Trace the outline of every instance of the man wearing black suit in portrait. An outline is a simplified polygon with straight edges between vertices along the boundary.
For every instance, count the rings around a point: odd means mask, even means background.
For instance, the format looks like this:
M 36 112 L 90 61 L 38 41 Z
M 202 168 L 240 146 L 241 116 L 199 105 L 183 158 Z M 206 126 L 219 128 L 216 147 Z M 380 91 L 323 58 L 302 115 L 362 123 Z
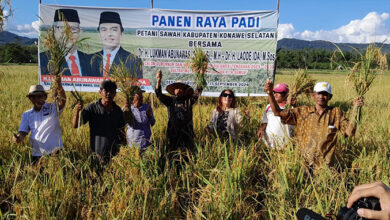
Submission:
M 91 55 L 82 52 L 78 50 L 76 44 L 72 43 L 77 41 L 81 33 L 79 16 L 76 10 L 72 9 L 58 9 L 55 11 L 53 27 L 54 25 L 54 34 L 56 39 L 61 39 L 64 35 L 64 30 L 67 24 L 72 32 L 72 36 L 67 46 L 72 48 L 65 58 L 66 62 L 63 63 L 62 70 L 64 70 L 62 75 L 73 76 L 99 76 L 95 75 L 91 71 L 91 66 L 90 62 L 91 58 Z M 50 54 L 47 52 L 40 52 L 40 63 L 41 75 L 49 75 L 48 67 L 48 63 L 50 59 Z
M 138 57 L 131 53 L 123 49 L 120 45 L 120 41 L 122 37 L 124 29 L 121 20 L 120 16 L 117 12 L 105 11 L 100 14 L 100 19 L 98 29 L 100 38 L 102 42 L 103 48 L 102 50 L 94 54 L 92 58 L 92 71 L 100 74 L 101 77 L 109 77 L 111 74 L 113 66 L 118 65 L 122 62 L 126 67 L 129 71 L 131 75 L 136 76 L 138 79 L 143 78 L 143 67 L 142 60 Z

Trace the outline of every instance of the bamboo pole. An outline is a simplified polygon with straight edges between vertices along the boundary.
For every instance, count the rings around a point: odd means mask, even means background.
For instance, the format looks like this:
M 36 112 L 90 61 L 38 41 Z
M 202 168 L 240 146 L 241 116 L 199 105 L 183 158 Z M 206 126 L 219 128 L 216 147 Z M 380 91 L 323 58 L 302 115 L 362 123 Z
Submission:
M 279 14 L 279 0 L 277 0 L 277 11 Z

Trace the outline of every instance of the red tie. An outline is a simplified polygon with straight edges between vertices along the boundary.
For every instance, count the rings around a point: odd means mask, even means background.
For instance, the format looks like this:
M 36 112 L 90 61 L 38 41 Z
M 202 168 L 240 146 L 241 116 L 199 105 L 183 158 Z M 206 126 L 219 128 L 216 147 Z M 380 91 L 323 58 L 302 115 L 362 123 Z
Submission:
M 70 55 L 69 58 L 71 61 L 71 71 L 72 75 L 76 76 L 80 76 L 80 74 L 79 69 L 75 61 L 75 57 L 74 55 Z
M 110 68 L 110 58 L 111 54 L 107 54 L 106 56 L 107 56 L 106 64 L 104 70 L 104 77 L 108 77 L 108 75 Z

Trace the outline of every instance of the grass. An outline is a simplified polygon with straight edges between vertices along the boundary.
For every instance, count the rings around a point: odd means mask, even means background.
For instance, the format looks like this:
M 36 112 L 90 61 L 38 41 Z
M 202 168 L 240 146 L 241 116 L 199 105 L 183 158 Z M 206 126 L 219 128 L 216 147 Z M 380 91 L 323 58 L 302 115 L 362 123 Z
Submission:
M 339 138 L 336 151 L 337 169 L 324 168 L 319 175 L 311 179 L 305 175 L 302 158 L 298 154 L 297 147 L 291 144 L 283 151 L 268 149 L 256 140 L 256 131 L 260 124 L 262 115 L 267 102 L 265 98 L 239 98 L 239 106 L 241 110 L 250 109 L 252 118 L 246 120 L 240 144 L 235 145 L 223 143 L 204 135 L 203 131 L 215 105 L 215 99 L 202 97 L 200 101 L 203 105 L 194 108 L 194 126 L 198 151 L 189 155 L 189 159 L 179 172 L 172 163 L 161 156 L 162 150 L 166 147 L 167 141 L 165 136 L 167 116 L 167 109 L 149 95 L 145 95 L 145 101 L 154 100 L 153 106 L 157 124 L 152 128 L 154 149 L 146 151 L 141 159 L 136 149 L 124 147 L 109 166 L 101 168 L 90 155 L 88 126 L 84 126 L 79 129 L 71 129 L 71 120 L 73 112 L 70 106 L 72 96 L 67 92 L 68 104 L 60 118 L 63 134 L 64 149 L 59 155 L 44 158 L 36 165 L 31 164 L 30 159 L 31 149 L 27 140 L 20 144 L 11 143 L 12 134 L 17 131 L 23 112 L 32 107 L 25 96 L 30 85 L 37 83 L 37 66 L 0 66 L 0 106 L 1 128 L 0 149 L 0 218 L 48 219 L 56 218 L 65 219 L 174 219 L 178 218 L 199 219 L 294 219 L 296 211 L 302 206 L 324 215 L 331 212 L 335 213 L 344 205 L 354 185 L 380 180 L 389 186 L 390 166 L 389 159 L 390 127 L 388 122 L 390 118 L 389 102 L 390 76 L 388 72 L 377 77 L 365 97 L 364 117 L 355 137 L 351 139 Z M 314 80 L 321 81 L 329 81 L 333 88 L 334 96 L 330 104 L 341 107 L 349 115 L 351 111 L 351 102 L 355 94 L 353 89 L 345 86 L 345 74 L 333 73 L 310 74 Z M 293 79 L 293 71 L 276 77 L 276 82 L 292 83 Z M 99 98 L 97 93 L 82 93 L 84 103 L 90 103 Z M 312 104 L 310 99 L 299 99 L 298 104 Z M 115 99 L 122 106 L 124 98 L 119 95 Z

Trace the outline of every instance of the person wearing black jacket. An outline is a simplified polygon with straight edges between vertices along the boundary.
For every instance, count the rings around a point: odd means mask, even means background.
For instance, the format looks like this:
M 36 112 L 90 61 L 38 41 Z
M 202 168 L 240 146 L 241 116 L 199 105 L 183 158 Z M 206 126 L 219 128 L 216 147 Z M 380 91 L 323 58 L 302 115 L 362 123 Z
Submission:
M 157 81 L 155 92 L 158 98 L 168 109 L 168 120 L 167 135 L 169 142 L 169 151 L 172 151 L 180 149 L 187 149 L 192 150 L 194 146 L 193 116 L 192 107 L 197 101 L 202 91 L 202 88 L 198 88 L 194 91 L 189 85 L 179 82 L 171 83 L 173 84 L 168 85 L 166 89 L 172 96 L 169 96 L 162 94 L 161 87 L 162 71 L 158 70 L 156 77 Z

